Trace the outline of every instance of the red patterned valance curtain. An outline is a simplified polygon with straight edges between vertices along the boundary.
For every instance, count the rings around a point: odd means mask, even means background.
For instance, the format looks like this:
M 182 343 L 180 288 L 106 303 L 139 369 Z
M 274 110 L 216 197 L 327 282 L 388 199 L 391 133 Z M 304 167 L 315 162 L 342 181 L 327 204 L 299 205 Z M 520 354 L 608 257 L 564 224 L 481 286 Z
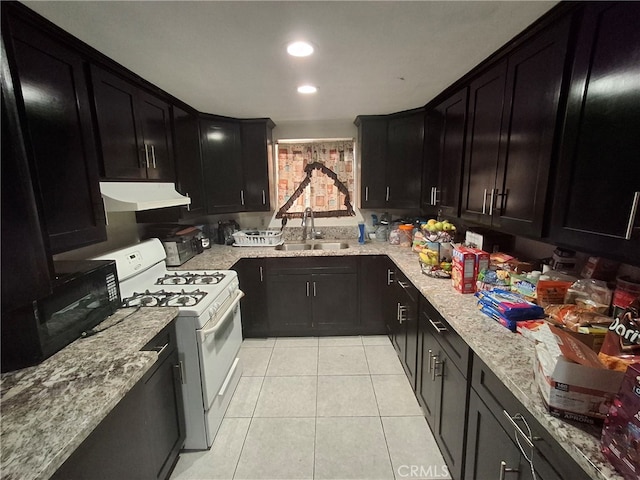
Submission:
M 277 186 L 279 211 L 276 216 L 300 217 L 307 206 L 311 207 L 317 217 L 344 216 L 354 215 L 352 204 L 354 189 L 354 140 L 341 140 L 303 143 L 279 143 L 277 165 L 278 184 Z

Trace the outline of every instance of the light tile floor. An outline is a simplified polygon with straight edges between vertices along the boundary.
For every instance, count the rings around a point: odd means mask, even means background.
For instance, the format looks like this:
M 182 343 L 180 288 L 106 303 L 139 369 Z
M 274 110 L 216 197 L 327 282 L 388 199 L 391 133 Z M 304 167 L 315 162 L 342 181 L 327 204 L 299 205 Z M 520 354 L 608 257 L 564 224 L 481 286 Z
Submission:
M 212 448 L 208 451 L 182 453 L 172 475 L 171 480 L 257 479 L 282 480 L 322 479 L 329 480 L 361 479 L 366 480 L 410 480 L 450 478 L 440 452 L 419 406 L 393 347 L 386 336 L 353 336 L 349 337 L 323 337 L 248 339 L 243 342 L 240 354 L 243 364 L 243 375 L 240 380 Z

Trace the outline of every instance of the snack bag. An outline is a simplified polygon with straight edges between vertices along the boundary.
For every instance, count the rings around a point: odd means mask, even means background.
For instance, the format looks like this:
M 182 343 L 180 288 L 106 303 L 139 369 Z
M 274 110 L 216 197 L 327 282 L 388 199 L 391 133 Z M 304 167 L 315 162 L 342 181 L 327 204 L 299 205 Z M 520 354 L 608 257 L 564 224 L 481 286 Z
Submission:
M 640 365 L 630 365 L 623 379 L 622 384 L 618 393 L 611 403 L 602 432 L 601 443 L 602 453 L 626 479 L 638 479 L 640 474 Z
M 625 372 L 628 366 L 636 363 L 640 363 L 640 299 L 636 299 L 633 303 L 622 312 L 610 325 L 599 354 L 600 360 L 610 369 Z

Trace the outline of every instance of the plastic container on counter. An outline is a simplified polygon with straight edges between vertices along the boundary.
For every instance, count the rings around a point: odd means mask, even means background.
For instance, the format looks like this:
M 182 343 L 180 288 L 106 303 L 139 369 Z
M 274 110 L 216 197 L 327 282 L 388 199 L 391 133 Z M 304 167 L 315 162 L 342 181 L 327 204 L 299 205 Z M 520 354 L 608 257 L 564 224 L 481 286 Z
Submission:
M 413 238 L 413 232 L 414 228 L 412 224 L 403 224 L 398 226 L 399 244 L 401 246 L 407 247 L 411 247 Z

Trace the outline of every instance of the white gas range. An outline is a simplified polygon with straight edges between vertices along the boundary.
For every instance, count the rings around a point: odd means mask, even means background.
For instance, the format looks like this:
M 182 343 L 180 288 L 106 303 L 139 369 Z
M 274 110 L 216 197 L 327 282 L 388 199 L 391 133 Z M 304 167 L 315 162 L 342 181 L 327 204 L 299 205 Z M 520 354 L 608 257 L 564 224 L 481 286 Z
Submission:
M 167 306 L 179 307 L 179 313 L 176 323 L 176 334 L 181 365 L 186 426 L 185 449 L 206 449 L 211 446 L 242 372 L 240 360 L 238 354 L 242 339 L 241 315 L 239 302 L 243 295 L 235 271 L 168 271 L 165 264 L 166 253 L 159 239 L 152 239 L 102 255 L 95 259 L 114 259 L 116 264 L 123 307 L 146 306 L 160 307 Z

